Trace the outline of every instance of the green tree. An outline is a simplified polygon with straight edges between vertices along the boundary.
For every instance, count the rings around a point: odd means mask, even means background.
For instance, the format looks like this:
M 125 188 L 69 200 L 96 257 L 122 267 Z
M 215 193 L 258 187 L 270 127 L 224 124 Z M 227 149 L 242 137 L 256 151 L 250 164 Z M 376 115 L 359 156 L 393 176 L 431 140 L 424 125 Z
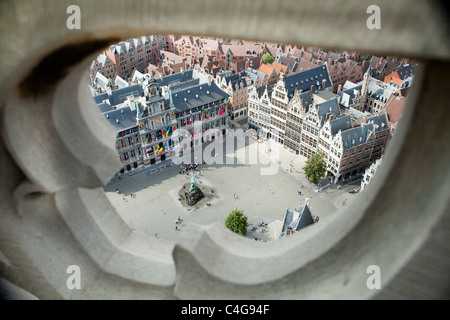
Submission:
M 232 231 L 242 235 L 247 235 L 248 220 L 247 216 L 243 214 L 243 210 L 234 209 L 225 220 L 225 226 Z
M 320 152 L 318 152 L 306 161 L 306 163 L 303 169 L 308 178 L 311 182 L 315 183 L 319 182 L 321 178 L 325 177 L 326 171 L 326 166 L 324 158 L 324 155 Z
M 264 63 L 268 64 L 272 64 L 274 62 L 275 58 L 268 53 L 266 53 L 262 56 L 261 60 L 262 59 Z

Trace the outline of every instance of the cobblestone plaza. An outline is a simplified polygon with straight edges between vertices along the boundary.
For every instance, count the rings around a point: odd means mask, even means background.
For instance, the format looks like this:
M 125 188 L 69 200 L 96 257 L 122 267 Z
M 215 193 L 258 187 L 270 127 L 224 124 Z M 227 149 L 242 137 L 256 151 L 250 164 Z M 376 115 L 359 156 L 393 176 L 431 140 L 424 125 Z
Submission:
M 208 225 L 214 223 L 223 224 L 229 213 L 236 208 L 244 210 L 244 214 L 248 216 L 250 225 L 264 221 L 268 226 L 264 234 L 259 227 L 253 232 L 249 231 L 247 236 L 250 240 L 256 238 L 265 241 L 278 240 L 286 209 L 296 209 L 307 200 L 313 215 L 321 217 L 319 222 L 336 213 L 340 207 L 344 206 L 357 195 L 348 193 L 359 181 L 339 189 L 325 178 L 321 183 L 321 190 L 306 179 L 302 169 L 304 165 L 305 158 L 299 156 L 273 141 L 258 141 L 250 137 L 245 147 L 246 154 L 251 144 L 258 146 L 260 161 L 255 164 L 244 164 L 238 163 L 235 152 L 234 164 L 227 164 L 234 154 L 224 152 L 224 164 L 204 164 L 196 175 L 197 183 L 216 189 L 217 195 L 211 202 L 211 206 L 202 206 L 190 208 L 182 205 L 178 198 L 179 190 L 192 178 L 188 175 L 179 174 L 180 166 L 175 164 L 150 175 L 150 169 L 111 183 L 105 186 L 106 194 L 119 214 L 132 229 L 150 236 L 175 242 L 181 237 L 184 228 L 190 224 Z M 269 159 L 278 165 L 274 175 L 261 175 L 261 167 L 268 167 Z M 182 220 L 181 224 L 174 223 L 179 216 Z M 224 143 L 219 140 L 215 144 Z M 301 191 L 300 196 L 296 191 Z

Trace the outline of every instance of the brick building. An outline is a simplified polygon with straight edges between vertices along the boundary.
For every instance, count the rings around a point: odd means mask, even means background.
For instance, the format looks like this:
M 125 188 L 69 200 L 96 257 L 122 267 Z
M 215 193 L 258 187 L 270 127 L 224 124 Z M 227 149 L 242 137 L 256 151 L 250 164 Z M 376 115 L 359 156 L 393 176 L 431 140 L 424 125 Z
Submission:
M 245 72 L 238 73 L 234 74 L 226 73 L 219 73 L 215 80 L 217 84 L 221 89 L 229 94 L 229 107 L 228 112 L 232 119 L 240 119 L 247 116 L 248 108 L 248 88 L 251 83 L 248 79 Z
M 156 65 L 159 63 L 160 51 L 160 42 L 158 36 L 143 36 L 141 37 L 127 40 L 111 46 L 105 50 L 106 55 L 111 59 L 115 66 L 117 74 L 121 78 L 126 79 L 130 78 L 134 70 L 137 70 L 142 73 L 146 73 L 147 67 L 150 64 Z
M 201 83 L 199 78 L 192 78 L 194 70 L 155 80 L 147 76 L 139 78 L 139 83 L 120 89 L 94 96 L 94 99 L 103 115 L 117 131 L 116 148 L 123 166 L 118 175 L 135 169 L 142 165 L 153 165 L 170 158 L 174 147 L 178 143 L 183 144 L 183 140 L 188 138 L 193 140 L 191 146 L 206 142 L 199 133 L 209 133 L 205 137 L 210 140 L 223 135 L 228 127 L 227 116 L 227 102 L 228 94 L 219 89 L 214 82 Z M 178 129 L 186 129 L 190 136 L 178 137 L 176 141 L 172 139 L 172 134 Z

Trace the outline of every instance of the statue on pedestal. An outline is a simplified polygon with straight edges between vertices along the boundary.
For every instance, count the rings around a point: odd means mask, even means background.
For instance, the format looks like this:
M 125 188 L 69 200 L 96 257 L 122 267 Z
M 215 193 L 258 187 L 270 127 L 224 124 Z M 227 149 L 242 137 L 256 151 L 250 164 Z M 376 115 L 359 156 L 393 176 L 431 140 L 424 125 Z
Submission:
M 197 187 L 194 173 L 191 173 L 191 184 L 188 192 L 185 193 L 186 198 L 188 205 L 192 206 L 205 196 L 204 195 L 202 191 Z
M 190 192 L 194 191 L 197 187 L 196 186 L 195 174 L 193 173 L 191 173 L 191 183 L 189 191 Z

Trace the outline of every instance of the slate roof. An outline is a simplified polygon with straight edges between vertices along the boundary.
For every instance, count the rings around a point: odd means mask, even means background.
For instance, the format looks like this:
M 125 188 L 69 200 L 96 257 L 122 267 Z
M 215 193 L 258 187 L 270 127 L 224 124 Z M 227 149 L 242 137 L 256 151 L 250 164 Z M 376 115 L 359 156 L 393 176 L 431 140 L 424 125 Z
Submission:
M 379 132 L 388 129 L 389 126 L 387 117 L 385 113 L 381 114 L 372 116 L 366 118 L 366 123 L 369 124 L 373 124 L 375 129 L 375 132 Z
M 324 90 L 320 90 L 316 92 L 315 91 L 314 95 L 319 97 L 323 99 L 323 100 L 327 100 L 336 99 L 337 95 L 337 94 L 334 93 L 329 91 Z
M 181 73 L 176 73 L 171 75 L 165 76 L 161 79 L 159 78 L 155 79 L 159 86 L 159 87 L 168 86 L 169 84 L 173 84 L 185 82 L 193 79 L 193 70 L 188 70 Z
M 101 113 L 109 112 L 110 111 L 114 110 L 111 105 L 110 105 L 106 103 L 100 103 L 99 105 L 98 103 L 98 108 L 99 108 Z
M 293 230 L 298 231 L 314 223 L 314 220 L 311 213 L 310 209 L 306 203 L 297 210 L 287 210 L 286 212 L 284 221 L 280 238 L 286 237 L 286 231 L 289 227 Z
M 179 111 L 184 111 L 204 105 L 213 102 L 229 97 L 229 94 L 223 91 L 213 82 L 211 82 L 211 85 L 206 84 L 202 84 L 172 93 L 172 98 L 175 108 Z M 166 99 L 166 104 L 170 103 L 169 99 Z M 209 94 L 206 92 L 209 91 Z
M 352 105 L 354 104 L 353 100 L 355 97 L 358 90 L 361 92 L 362 88 L 362 85 L 358 85 L 343 91 L 341 91 L 336 94 L 340 97 L 339 99 L 339 103 L 342 105 L 346 106 L 347 108 Z
M 96 103 L 96 104 L 100 104 L 101 103 L 105 100 L 109 100 L 109 98 L 108 93 L 101 93 L 103 94 L 95 95 L 93 98 Z
M 264 80 L 265 74 L 255 69 L 248 68 L 246 71 L 248 76 L 250 77 L 254 84 L 255 83 L 258 78 L 262 81 Z
M 303 106 L 307 109 L 305 110 L 308 111 L 311 104 L 312 106 L 313 102 L 313 101 L 311 93 L 309 91 L 305 91 L 307 92 L 300 93 L 300 98 L 301 98 L 303 102 Z
M 409 76 L 413 75 L 414 71 L 414 66 L 412 66 L 408 64 L 404 64 L 396 69 L 396 71 L 399 76 L 401 80 L 403 80 Z
M 348 130 L 342 131 L 341 134 L 343 145 L 344 150 L 350 149 L 358 146 L 367 142 L 370 135 L 372 131 L 373 133 L 374 128 L 373 124 L 366 124 Z
M 198 78 L 190 80 L 181 83 L 175 84 L 169 86 L 172 92 L 173 93 L 177 91 L 185 89 L 190 87 L 195 86 L 200 84 L 200 79 Z
M 229 76 L 225 77 L 226 84 L 229 85 L 231 82 L 232 90 L 235 91 L 236 89 L 236 85 L 238 85 L 238 91 L 241 87 L 241 83 L 245 89 L 246 86 L 247 88 L 246 72 L 239 72 L 241 73 L 236 73 Z
M 105 117 L 109 122 L 116 130 L 116 131 L 120 131 L 128 129 L 137 126 L 136 119 L 136 110 L 133 110 L 129 107 L 125 107 L 103 113 Z
M 368 112 L 365 112 L 367 113 L 358 110 L 352 107 L 350 107 L 345 111 L 345 115 L 349 115 L 351 117 L 353 125 L 358 125 L 363 122 L 365 122 L 365 120 L 364 118 Z
M 325 65 L 323 65 L 303 72 L 288 76 L 284 78 L 285 85 L 286 91 L 287 89 L 289 99 L 291 99 L 294 93 L 295 89 L 305 91 L 309 91 L 312 85 L 313 87 L 313 91 L 317 91 L 322 89 L 322 81 L 325 80 L 325 88 L 332 87 L 332 83 L 329 75 L 328 70 Z
M 225 80 L 227 84 L 231 81 L 234 81 L 239 79 L 245 76 L 244 73 L 236 73 L 225 77 Z
M 242 78 L 235 80 L 231 82 L 231 85 L 233 89 L 233 91 L 235 90 L 240 90 L 242 85 L 244 89 L 245 88 L 247 87 L 247 82 L 245 78 Z M 236 88 L 237 85 L 237 89 Z
M 112 92 L 109 96 L 109 100 L 112 106 L 114 106 L 124 102 L 128 96 L 132 95 L 136 97 L 138 97 L 142 96 L 143 92 L 142 86 L 140 84 L 136 84 L 127 87 L 112 91 Z
M 318 116 L 321 122 L 322 126 L 326 120 L 326 115 L 331 113 L 338 117 L 340 113 L 339 107 L 337 102 L 336 99 L 333 99 L 317 104 L 316 105 Z
M 350 115 L 348 115 L 343 117 L 331 120 L 330 122 L 331 134 L 334 136 L 339 130 L 343 131 L 352 128 L 352 124 Z
M 379 100 L 383 102 L 387 102 L 387 101 L 391 96 L 393 92 L 393 91 L 390 87 L 386 86 L 387 87 L 381 87 L 375 83 L 371 81 L 369 81 L 368 87 L 368 91 L 367 95 L 374 99 Z
M 266 86 L 259 86 L 261 87 L 257 87 L 256 89 L 258 97 L 261 98 L 263 95 L 265 91 L 266 87 Z M 273 89 L 271 86 L 267 85 L 267 89 L 268 94 L 269 98 L 270 99 Z

